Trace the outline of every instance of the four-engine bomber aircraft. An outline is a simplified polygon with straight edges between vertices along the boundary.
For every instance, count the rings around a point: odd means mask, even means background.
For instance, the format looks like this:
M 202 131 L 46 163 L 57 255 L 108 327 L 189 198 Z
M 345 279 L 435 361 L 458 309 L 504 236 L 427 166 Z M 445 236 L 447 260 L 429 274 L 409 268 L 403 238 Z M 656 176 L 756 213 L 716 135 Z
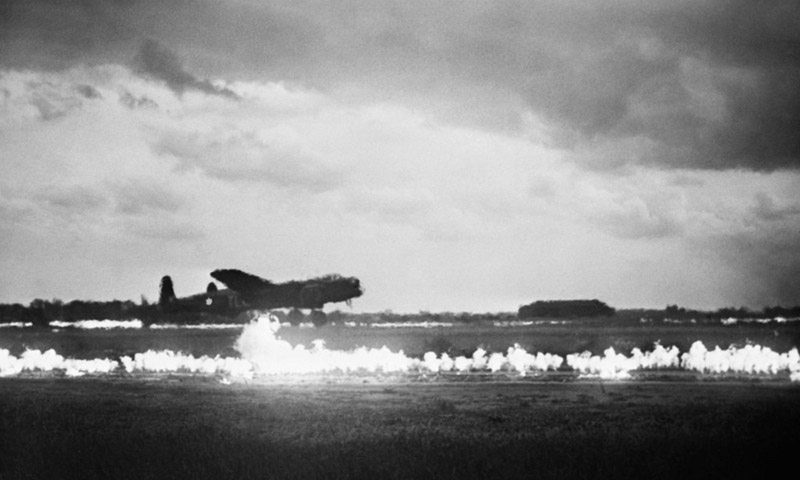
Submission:
M 323 325 L 328 321 L 322 309 L 325 303 L 346 302 L 349 306 L 352 299 L 361 296 L 363 292 L 358 279 L 354 277 L 345 277 L 335 274 L 305 280 L 277 283 L 234 269 L 223 269 L 212 271 L 211 276 L 229 288 L 219 290 L 214 282 L 209 283 L 206 292 L 181 298 L 176 297 L 170 276 L 164 276 L 161 281 L 158 309 L 163 314 L 206 314 L 217 315 L 244 320 L 251 318 L 258 312 L 276 309 L 289 308 L 288 321 L 296 325 L 305 317 L 299 309 L 311 309 L 310 319 L 316 327 Z

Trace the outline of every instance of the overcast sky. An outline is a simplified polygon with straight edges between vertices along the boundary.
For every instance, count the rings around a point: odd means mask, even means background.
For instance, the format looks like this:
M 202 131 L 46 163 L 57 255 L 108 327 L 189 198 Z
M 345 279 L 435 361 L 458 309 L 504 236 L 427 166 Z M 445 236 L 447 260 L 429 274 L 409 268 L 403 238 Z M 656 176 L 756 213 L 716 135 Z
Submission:
M 598 298 L 616 307 L 661 307 L 670 304 L 699 308 L 800 304 L 800 4 L 796 1 L 374 1 L 24 1 L 0 3 L 0 302 L 29 302 L 34 298 L 156 300 L 160 276 L 171 274 L 178 296 L 203 290 L 215 268 L 239 268 L 277 282 L 335 272 L 360 277 L 367 293 L 353 305 L 357 311 L 510 311 L 537 299 Z

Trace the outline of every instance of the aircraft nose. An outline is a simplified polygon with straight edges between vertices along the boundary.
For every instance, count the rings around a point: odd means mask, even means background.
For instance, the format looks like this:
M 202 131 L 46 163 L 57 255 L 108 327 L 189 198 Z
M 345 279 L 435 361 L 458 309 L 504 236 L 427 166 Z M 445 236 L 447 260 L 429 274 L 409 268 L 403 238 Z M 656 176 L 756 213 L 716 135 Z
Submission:
M 364 291 L 363 287 L 361 287 L 360 282 L 357 278 L 352 278 L 351 281 L 351 285 L 355 288 L 359 295 L 363 295 Z

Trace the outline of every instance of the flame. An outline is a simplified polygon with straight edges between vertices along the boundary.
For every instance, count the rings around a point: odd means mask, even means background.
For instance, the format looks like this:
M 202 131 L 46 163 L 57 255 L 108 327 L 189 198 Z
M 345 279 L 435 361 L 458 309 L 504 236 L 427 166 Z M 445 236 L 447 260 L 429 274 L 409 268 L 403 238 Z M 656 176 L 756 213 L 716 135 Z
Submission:
M 101 358 L 86 360 L 65 358 L 53 350 L 27 350 L 19 357 L 12 356 L 8 350 L 0 349 L 0 376 L 12 376 L 27 372 L 61 372 L 67 376 L 179 372 L 206 375 L 221 375 L 227 378 L 249 379 L 259 375 L 325 373 L 356 373 L 369 374 L 392 373 L 423 374 L 481 372 L 509 372 L 520 376 L 563 369 L 565 360 L 562 356 L 541 352 L 529 353 L 517 343 L 503 352 L 488 352 L 480 347 L 470 356 L 451 357 L 446 353 L 426 352 L 421 359 L 409 357 L 402 351 L 395 352 L 386 347 L 376 349 L 362 347 L 347 351 L 327 349 L 323 340 L 315 340 L 310 347 L 293 345 L 277 336 L 281 325 L 276 317 L 268 314 L 245 326 L 235 345 L 240 357 L 196 357 L 179 352 L 150 350 L 116 359 Z M 629 379 L 633 371 L 655 369 L 679 369 L 707 374 L 737 373 L 742 374 L 775 375 L 788 372 L 791 381 L 800 381 L 800 354 L 796 347 L 783 354 L 758 345 L 709 350 L 698 340 L 683 354 L 674 346 L 666 348 L 656 342 L 652 351 L 644 352 L 634 347 L 629 357 L 609 348 L 601 355 L 593 355 L 589 352 L 566 355 L 566 366 L 581 377 L 597 377 L 607 379 Z

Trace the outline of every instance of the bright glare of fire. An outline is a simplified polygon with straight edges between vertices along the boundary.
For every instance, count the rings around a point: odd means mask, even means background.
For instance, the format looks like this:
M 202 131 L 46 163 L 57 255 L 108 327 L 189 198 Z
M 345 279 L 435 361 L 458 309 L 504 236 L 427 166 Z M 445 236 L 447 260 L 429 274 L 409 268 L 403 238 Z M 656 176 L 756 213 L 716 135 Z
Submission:
M 587 352 L 571 354 L 564 357 L 542 352 L 530 353 L 517 344 L 502 352 L 488 352 L 480 348 L 470 356 L 451 357 L 446 353 L 426 352 L 421 359 L 407 356 L 403 351 L 394 352 L 387 348 L 358 348 L 346 351 L 327 349 L 322 340 L 313 341 L 311 347 L 291 344 L 277 336 L 280 325 L 275 318 L 265 316 L 244 327 L 235 345 L 241 357 L 198 357 L 168 350 L 144 352 L 115 359 L 108 358 L 85 360 L 65 358 L 53 350 L 27 350 L 17 357 L 0 348 L 0 376 L 11 376 L 27 372 L 62 372 L 67 376 L 177 372 L 210 375 L 221 375 L 227 378 L 249 378 L 272 374 L 379 373 L 413 373 L 420 374 L 486 372 L 507 372 L 521 376 L 556 370 L 576 372 L 579 376 L 609 379 L 628 379 L 634 371 L 656 369 L 679 369 L 707 374 L 743 374 L 776 375 L 788 373 L 791 381 L 800 381 L 800 356 L 796 347 L 783 354 L 758 345 L 709 350 L 702 342 L 696 341 L 688 352 L 681 353 L 676 346 L 666 347 L 656 343 L 652 351 L 633 350 L 627 356 L 609 348 L 600 356 Z

